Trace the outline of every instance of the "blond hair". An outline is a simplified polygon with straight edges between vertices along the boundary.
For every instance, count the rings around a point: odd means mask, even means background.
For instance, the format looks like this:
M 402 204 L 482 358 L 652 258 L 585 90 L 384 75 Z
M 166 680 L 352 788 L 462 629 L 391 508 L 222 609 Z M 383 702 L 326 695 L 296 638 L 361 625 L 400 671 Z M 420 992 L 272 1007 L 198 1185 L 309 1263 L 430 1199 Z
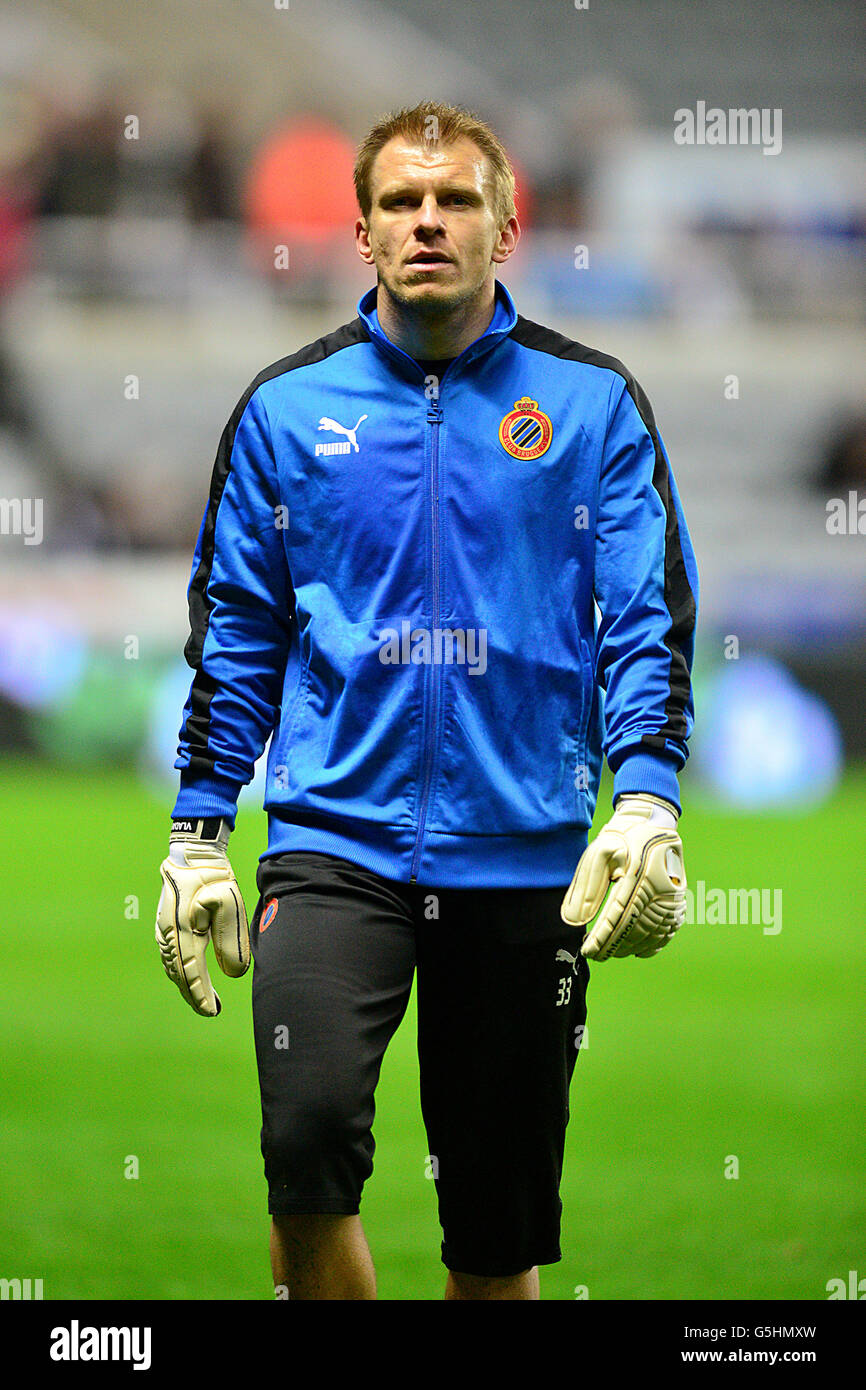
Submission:
M 465 109 L 444 103 L 426 100 L 413 107 L 390 113 L 376 123 L 359 146 L 354 167 L 354 184 L 358 203 L 364 218 L 368 221 L 372 204 L 371 186 L 373 165 L 382 148 L 393 138 L 400 137 L 420 145 L 450 145 L 462 138 L 470 139 L 488 159 L 494 187 L 494 212 L 500 229 L 515 212 L 515 177 L 506 150 L 494 132 L 480 117 Z

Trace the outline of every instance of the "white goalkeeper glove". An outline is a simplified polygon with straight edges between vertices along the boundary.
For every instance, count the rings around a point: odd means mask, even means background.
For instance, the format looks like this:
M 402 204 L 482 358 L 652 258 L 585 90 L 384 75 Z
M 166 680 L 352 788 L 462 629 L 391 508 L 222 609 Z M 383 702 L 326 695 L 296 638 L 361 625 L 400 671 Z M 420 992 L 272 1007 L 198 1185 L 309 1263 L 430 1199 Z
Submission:
M 207 942 L 212 939 L 215 957 L 223 973 L 231 977 L 241 977 L 250 964 L 250 945 L 245 905 L 226 853 L 230 830 L 226 821 L 216 818 L 172 821 L 169 854 L 160 867 L 163 883 L 157 914 L 155 935 L 165 971 L 194 1010 L 204 1016 L 217 1016 L 222 1005 L 209 977 L 206 959 Z
M 618 796 L 613 815 L 583 854 L 561 907 L 561 917 L 568 925 L 587 925 L 600 914 L 582 944 L 581 955 L 599 961 L 632 955 L 643 957 L 654 955 L 668 943 L 684 921 L 686 880 L 681 840 L 677 831 L 678 811 L 668 802 L 649 794 L 626 794 Z

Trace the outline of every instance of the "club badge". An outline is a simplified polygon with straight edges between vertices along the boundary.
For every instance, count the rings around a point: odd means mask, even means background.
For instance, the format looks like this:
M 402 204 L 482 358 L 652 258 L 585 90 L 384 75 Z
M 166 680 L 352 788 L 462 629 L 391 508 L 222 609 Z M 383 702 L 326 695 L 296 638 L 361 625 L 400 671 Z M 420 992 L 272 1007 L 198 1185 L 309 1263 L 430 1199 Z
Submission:
M 502 420 L 499 427 L 499 440 L 503 448 L 513 457 L 523 460 L 536 459 L 546 452 L 552 440 L 552 425 L 548 416 L 538 409 L 538 403 L 528 397 L 524 397 L 515 402 L 514 410 L 508 413 Z
M 260 932 L 265 932 L 273 922 L 277 914 L 279 904 L 277 898 L 272 898 L 266 904 L 261 918 L 259 928 Z

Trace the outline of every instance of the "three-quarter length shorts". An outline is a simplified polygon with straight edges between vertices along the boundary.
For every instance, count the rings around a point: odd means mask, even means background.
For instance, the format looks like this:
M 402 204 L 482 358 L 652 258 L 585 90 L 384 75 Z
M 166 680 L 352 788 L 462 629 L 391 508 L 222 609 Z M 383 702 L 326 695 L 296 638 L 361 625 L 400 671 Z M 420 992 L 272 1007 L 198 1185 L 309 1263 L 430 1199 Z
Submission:
M 419 1156 L 419 1176 L 434 1180 L 442 1234 L 442 1261 L 448 1269 L 478 1276 L 506 1276 L 560 1260 L 561 1179 L 571 1080 L 585 1025 L 589 964 L 579 953 L 585 932 L 562 922 L 559 909 L 567 886 L 533 889 L 440 888 L 390 881 L 343 858 L 324 853 L 289 852 L 261 860 L 256 878 L 260 896 L 251 923 L 253 1020 L 262 1109 L 261 1139 L 270 1214 L 359 1212 L 363 1185 L 372 1172 L 374 1100 L 383 1055 L 406 1010 L 417 970 L 417 1042 L 421 1110 L 429 1152 Z

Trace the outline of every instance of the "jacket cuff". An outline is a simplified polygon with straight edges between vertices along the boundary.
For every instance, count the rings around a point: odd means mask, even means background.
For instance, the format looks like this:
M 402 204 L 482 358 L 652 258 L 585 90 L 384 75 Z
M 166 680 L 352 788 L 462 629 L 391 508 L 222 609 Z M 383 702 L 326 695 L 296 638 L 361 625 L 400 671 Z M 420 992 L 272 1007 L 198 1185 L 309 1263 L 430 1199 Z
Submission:
M 180 776 L 180 789 L 172 813 L 172 819 L 198 819 L 220 817 L 228 823 L 230 830 L 234 828 L 237 811 L 237 801 L 241 786 L 233 781 L 215 776 L 204 778 L 184 770 Z
M 614 774 L 613 801 L 614 807 L 618 797 L 628 793 L 644 793 L 654 795 L 670 802 L 681 814 L 681 806 L 676 763 L 671 759 L 643 752 L 626 755 Z

